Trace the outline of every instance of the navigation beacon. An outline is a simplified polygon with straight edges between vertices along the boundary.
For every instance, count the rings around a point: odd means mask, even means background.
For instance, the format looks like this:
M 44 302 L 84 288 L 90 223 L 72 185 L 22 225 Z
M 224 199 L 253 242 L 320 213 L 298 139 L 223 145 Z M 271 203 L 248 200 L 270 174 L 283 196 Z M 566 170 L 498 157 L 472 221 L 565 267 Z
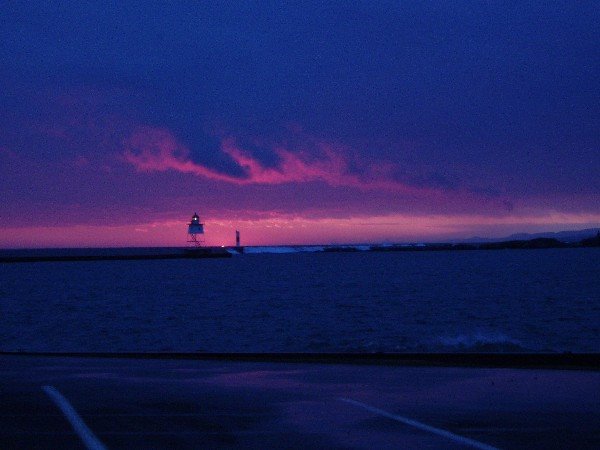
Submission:
M 187 242 L 194 247 L 201 247 L 204 242 L 204 224 L 199 221 L 199 217 L 196 212 L 192 217 L 191 221 L 188 225 L 188 235 L 189 237 Z

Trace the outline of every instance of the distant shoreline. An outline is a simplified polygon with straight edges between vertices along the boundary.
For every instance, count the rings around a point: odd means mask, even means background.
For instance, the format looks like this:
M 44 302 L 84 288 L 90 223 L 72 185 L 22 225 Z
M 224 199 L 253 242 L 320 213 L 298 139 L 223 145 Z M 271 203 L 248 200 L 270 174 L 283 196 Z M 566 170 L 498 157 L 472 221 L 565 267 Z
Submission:
M 600 247 L 600 235 L 575 242 L 564 242 L 554 238 L 537 238 L 525 240 L 515 240 L 495 242 L 473 243 L 437 243 L 415 244 L 367 245 L 350 244 L 346 245 L 313 245 L 225 247 L 175 248 L 162 247 L 152 248 L 113 248 L 43 249 L 30 249 L 0 250 L 0 263 L 55 262 L 129 260 L 201 259 L 206 258 L 226 258 L 236 254 L 279 253 L 337 253 L 360 252 L 406 252 L 494 250 L 583 248 Z
M 537 238 L 526 240 L 516 240 L 495 242 L 475 243 L 458 243 L 454 244 L 448 243 L 415 245 L 405 246 L 373 246 L 371 251 L 416 251 L 463 250 L 488 250 L 511 249 L 535 249 L 558 248 L 600 247 L 600 236 L 586 239 L 573 243 L 562 242 L 554 238 Z
M 324 252 L 328 253 L 345 252 L 395 252 L 450 251 L 489 250 L 520 249 L 544 249 L 567 248 L 579 248 L 600 247 L 600 236 L 584 239 L 578 242 L 566 242 L 560 241 L 554 238 L 537 238 L 525 240 L 515 240 L 495 242 L 469 243 L 433 243 L 411 244 L 369 245 L 357 245 L 353 244 L 341 245 L 305 246 L 288 246 L 287 247 L 295 249 L 299 252 Z M 254 247 L 230 247 L 231 250 L 246 253 Z M 313 249 L 322 247 L 322 251 Z M 262 247 L 253 248 L 268 248 L 268 246 Z M 278 246 L 285 249 L 286 246 Z

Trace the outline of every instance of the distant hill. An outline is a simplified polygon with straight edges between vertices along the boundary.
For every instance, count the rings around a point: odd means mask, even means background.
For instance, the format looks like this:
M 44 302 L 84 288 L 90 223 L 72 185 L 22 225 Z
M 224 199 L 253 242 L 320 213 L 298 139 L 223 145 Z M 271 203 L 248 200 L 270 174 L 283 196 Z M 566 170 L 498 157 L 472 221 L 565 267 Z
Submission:
M 578 242 L 584 239 L 596 236 L 600 228 L 588 228 L 590 229 L 576 230 L 572 230 L 556 232 L 526 233 L 519 233 L 500 238 L 491 238 L 473 237 L 459 242 L 466 243 L 499 242 L 505 241 L 524 240 L 528 240 L 542 238 L 551 238 L 556 239 L 562 242 L 571 243 Z

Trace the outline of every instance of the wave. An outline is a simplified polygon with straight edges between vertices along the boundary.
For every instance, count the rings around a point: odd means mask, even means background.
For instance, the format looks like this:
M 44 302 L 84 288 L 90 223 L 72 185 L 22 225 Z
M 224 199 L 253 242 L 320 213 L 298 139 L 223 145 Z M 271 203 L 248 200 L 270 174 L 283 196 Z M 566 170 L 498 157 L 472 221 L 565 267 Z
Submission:
M 434 343 L 435 350 L 452 352 L 527 352 L 533 350 L 523 345 L 521 341 L 510 337 L 502 333 L 479 332 L 471 334 L 461 334 L 454 336 L 447 336 L 439 337 Z
M 284 253 L 314 252 L 320 252 L 324 251 L 324 246 L 303 246 L 299 247 L 293 246 L 249 246 L 244 248 L 244 253 L 252 254 L 265 253 L 275 253 L 279 254 Z
M 371 250 L 371 245 L 345 245 L 341 246 L 335 245 L 311 245 L 309 246 L 250 246 L 244 247 L 244 253 L 250 254 L 273 253 L 281 254 L 286 253 L 322 252 L 342 251 L 367 251 Z

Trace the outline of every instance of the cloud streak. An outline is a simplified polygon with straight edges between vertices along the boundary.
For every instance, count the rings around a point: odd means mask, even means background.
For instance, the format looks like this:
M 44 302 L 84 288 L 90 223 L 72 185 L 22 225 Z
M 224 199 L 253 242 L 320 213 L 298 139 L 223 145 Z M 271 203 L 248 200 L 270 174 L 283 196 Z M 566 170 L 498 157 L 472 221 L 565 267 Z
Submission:
M 290 151 L 282 145 L 275 145 L 268 149 L 277 159 L 277 164 L 271 167 L 264 164 L 250 153 L 239 146 L 235 138 L 225 137 L 221 139 L 220 150 L 233 161 L 243 174 L 241 177 L 222 172 L 193 161 L 189 149 L 175 138 L 171 132 L 165 129 L 146 127 L 139 127 L 125 142 L 124 156 L 126 161 L 142 172 L 162 172 L 171 170 L 214 180 L 241 185 L 257 184 L 274 185 L 294 183 L 322 182 L 333 187 L 348 187 L 364 190 L 385 190 L 410 194 L 422 194 L 434 191 L 429 188 L 416 188 L 393 179 L 390 175 L 393 166 L 389 163 L 364 167 L 353 168 L 348 158 L 332 144 L 318 141 L 311 150 Z

